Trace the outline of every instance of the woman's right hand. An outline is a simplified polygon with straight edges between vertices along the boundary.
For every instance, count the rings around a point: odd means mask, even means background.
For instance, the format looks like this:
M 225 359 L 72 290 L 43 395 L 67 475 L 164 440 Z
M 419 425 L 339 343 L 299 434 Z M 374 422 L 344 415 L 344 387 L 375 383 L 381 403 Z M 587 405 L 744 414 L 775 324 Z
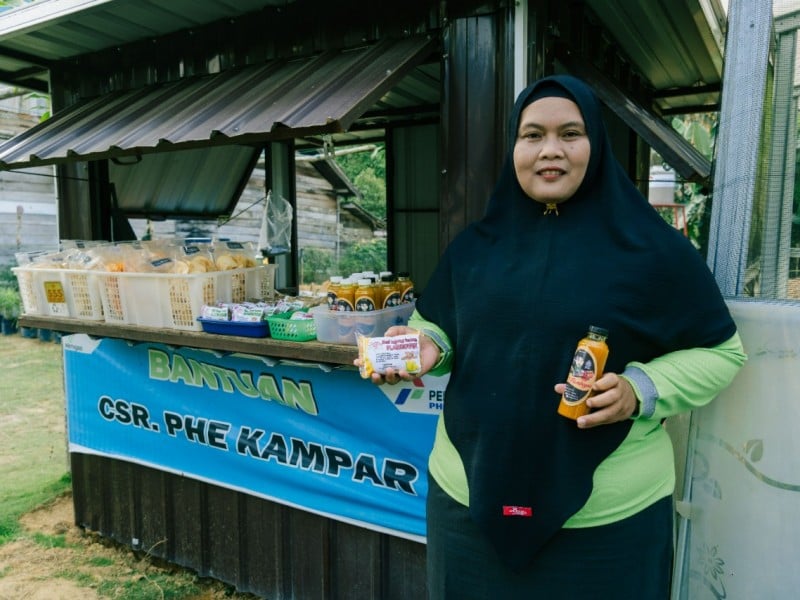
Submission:
M 439 347 L 426 335 L 417 329 L 406 326 L 392 326 L 382 335 L 385 337 L 390 337 L 407 334 L 420 334 L 420 356 L 421 368 L 420 372 L 413 375 L 402 369 L 398 371 L 391 368 L 384 374 L 373 372 L 370 378 L 372 383 L 376 385 L 381 385 L 385 383 L 393 385 L 401 381 L 410 381 L 423 375 L 432 369 L 435 364 L 439 361 L 440 351 Z M 356 367 L 360 367 L 362 362 L 358 357 L 352 362 Z

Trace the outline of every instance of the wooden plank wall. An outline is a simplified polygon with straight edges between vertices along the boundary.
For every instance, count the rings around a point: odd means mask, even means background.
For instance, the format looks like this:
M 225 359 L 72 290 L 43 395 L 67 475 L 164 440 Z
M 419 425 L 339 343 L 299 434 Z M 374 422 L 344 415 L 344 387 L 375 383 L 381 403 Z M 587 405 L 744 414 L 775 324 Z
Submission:
M 14 171 L 0 171 L 0 265 L 16 265 L 14 254 L 20 251 L 24 252 L 45 249 L 52 250 L 58 247 L 57 203 L 56 199 L 55 170 L 51 167 L 41 167 Z M 26 130 L 39 121 L 31 115 L 0 110 L 0 139 L 7 139 Z M 22 214 L 17 214 L 21 208 Z
M 76 525 L 133 549 L 194 570 L 200 575 L 215 578 L 234 586 L 238 590 L 274 600 L 403 600 L 426 597 L 424 544 L 368 530 L 238 492 L 124 461 L 86 454 L 70 453 Z
M 265 179 L 263 163 L 258 164 L 232 214 L 231 220 L 221 225 L 212 220 L 172 220 L 152 223 L 153 237 L 220 237 L 242 242 L 258 242 L 265 196 Z M 308 161 L 298 161 L 296 167 L 297 209 L 294 214 L 297 224 L 299 246 L 305 248 L 314 247 L 334 252 L 336 248 L 336 194 L 328 181 L 317 172 Z M 347 244 L 366 239 L 371 239 L 373 235 L 372 228 L 346 211 L 341 211 L 340 218 L 342 229 L 340 244 Z M 146 220 L 130 220 L 137 235 L 140 239 L 146 230 Z

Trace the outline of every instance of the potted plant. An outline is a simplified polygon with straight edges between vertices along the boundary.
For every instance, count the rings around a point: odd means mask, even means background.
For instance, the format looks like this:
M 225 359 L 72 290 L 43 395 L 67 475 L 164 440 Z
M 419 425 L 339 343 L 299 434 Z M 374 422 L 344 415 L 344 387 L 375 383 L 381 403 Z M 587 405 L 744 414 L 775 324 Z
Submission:
M 0 287 L 0 315 L 2 318 L 2 334 L 9 335 L 17 332 L 17 319 L 20 313 L 21 299 L 18 291 L 11 287 Z

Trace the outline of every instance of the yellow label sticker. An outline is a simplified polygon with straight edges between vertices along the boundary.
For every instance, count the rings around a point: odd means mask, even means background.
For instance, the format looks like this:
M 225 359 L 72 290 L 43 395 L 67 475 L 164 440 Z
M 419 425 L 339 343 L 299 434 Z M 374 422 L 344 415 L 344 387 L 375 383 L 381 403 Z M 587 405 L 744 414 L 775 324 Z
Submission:
M 66 299 L 62 283 L 58 281 L 44 281 L 44 287 L 45 293 L 48 303 L 65 303 Z

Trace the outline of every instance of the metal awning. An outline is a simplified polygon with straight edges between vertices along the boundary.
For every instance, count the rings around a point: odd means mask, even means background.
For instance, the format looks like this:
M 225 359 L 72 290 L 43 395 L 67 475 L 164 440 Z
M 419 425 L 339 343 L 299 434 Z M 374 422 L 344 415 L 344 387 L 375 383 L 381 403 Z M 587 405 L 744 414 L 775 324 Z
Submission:
M 33 166 L 103 159 L 133 161 L 145 155 L 184 149 L 230 145 L 253 145 L 282 139 L 344 132 L 408 73 L 431 56 L 436 43 L 425 35 L 385 41 L 355 49 L 330 51 L 307 59 L 282 60 L 110 94 L 76 103 L 26 132 L 0 145 L 0 169 L 7 170 Z
M 592 66 L 578 60 L 568 52 L 560 51 L 557 58 L 570 72 L 591 84 L 601 101 L 606 105 L 650 146 L 657 151 L 666 162 L 685 180 L 698 183 L 710 188 L 712 167 L 710 160 L 705 157 L 658 115 L 635 102 L 608 78 Z

